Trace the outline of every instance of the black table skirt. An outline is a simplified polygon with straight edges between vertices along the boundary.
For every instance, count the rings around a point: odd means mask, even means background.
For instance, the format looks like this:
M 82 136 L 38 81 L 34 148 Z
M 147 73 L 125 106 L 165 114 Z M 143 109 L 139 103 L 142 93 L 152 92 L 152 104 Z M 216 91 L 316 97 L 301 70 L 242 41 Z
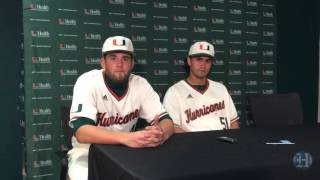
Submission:
M 91 145 L 89 155 L 89 180 L 110 180 L 114 179 L 121 180 L 169 180 L 182 179 L 186 180 L 197 179 L 201 180 L 210 179 L 242 179 L 242 178 L 259 180 L 270 179 L 320 179 L 320 146 L 319 142 L 320 132 L 320 128 L 316 127 L 284 127 L 280 128 L 269 128 L 265 129 L 257 128 L 247 128 L 239 130 L 217 131 L 198 132 L 179 134 L 174 135 L 168 142 L 157 148 L 148 148 L 136 149 L 130 148 L 120 145 Z M 296 168 L 293 162 L 293 158 L 295 154 L 302 151 L 311 154 L 312 158 L 312 165 L 308 168 L 302 169 Z M 268 145 L 264 142 L 272 142 L 281 140 L 282 139 L 289 140 L 295 143 L 294 145 Z M 232 144 L 224 142 L 217 141 L 218 136 L 226 136 L 236 138 L 237 142 Z

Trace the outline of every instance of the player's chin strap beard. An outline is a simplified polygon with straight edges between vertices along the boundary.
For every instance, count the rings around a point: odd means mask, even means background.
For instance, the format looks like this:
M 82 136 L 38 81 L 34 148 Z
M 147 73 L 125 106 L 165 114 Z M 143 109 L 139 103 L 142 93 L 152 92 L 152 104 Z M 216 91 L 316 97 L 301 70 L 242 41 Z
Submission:
M 124 94 L 126 91 L 128 87 L 128 80 L 129 82 L 128 77 L 125 81 L 118 83 L 120 82 L 116 82 L 111 79 L 105 75 L 107 74 L 105 73 L 103 73 L 104 75 L 105 84 L 115 93 L 119 96 L 125 95 Z

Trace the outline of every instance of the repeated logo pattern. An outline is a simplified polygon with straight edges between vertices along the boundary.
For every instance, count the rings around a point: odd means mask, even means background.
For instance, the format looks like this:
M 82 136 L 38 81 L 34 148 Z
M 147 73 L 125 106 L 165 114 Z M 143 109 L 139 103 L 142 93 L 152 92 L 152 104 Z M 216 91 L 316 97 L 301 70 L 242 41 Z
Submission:
M 215 45 L 215 59 L 210 78 L 216 81 L 224 83 L 228 88 L 243 122 L 246 118 L 246 95 L 252 93 L 272 94 L 276 92 L 276 23 L 275 4 L 274 0 L 221 0 L 201 1 L 191 0 L 187 1 L 173 0 L 150 1 L 146 0 L 114 0 L 72 1 L 24 0 L 23 5 L 24 9 L 24 43 L 25 79 L 25 112 L 26 122 L 21 123 L 26 125 L 25 133 L 26 157 L 24 175 L 31 179 L 59 179 L 58 171 L 59 161 L 55 158 L 55 150 L 64 148 L 60 119 L 61 108 L 70 106 L 72 98 L 72 91 L 76 78 L 84 72 L 96 68 L 100 68 L 99 61 L 101 54 L 101 48 L 105 38 L 115 35 L 123 35 L 133 40 L 136 58 L 134 73 L 147 78 L 161 97 L 165 94 L 166 89 L 175 82 L 186 77 L 185 67 L 185 58 L 192 43 L 201 40 L 206 40 Z M 124 42 L 113 42 L 120 45 Z

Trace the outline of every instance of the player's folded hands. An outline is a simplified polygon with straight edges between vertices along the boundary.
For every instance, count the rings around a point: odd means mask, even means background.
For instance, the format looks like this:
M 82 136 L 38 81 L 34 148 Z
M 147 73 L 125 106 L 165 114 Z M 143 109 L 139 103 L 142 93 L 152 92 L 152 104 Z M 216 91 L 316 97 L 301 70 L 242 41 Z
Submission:
M 144 137 L 145 137 L 147 142 L 146 147 L 155 147 L 161 145 L 164 141 L 164 133 L 160 126 L 158 125 L 154 125 L 152 126 L 147 126 L 144 130 Z

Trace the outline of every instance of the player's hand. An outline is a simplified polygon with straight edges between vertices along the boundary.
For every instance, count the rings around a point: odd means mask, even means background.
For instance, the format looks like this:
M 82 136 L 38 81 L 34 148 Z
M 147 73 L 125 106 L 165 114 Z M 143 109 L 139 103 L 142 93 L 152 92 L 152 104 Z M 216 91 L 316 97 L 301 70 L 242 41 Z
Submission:
M 146 147 L 155 147 L 160 145 L 165 141 L 164 134 L 164 133 L 161 127 L 157 124 L 158 125 L 147 126 L 145 129 L 145 137 L 147 141 Z
M 141 131 L 131 132 L 126 135 L 122 142 L 122 144 L 123 144 L 129 147 L 134 148 L 138 148 L 149 147 L 147 146 L 150 142 L 147 140 L 146 136 L 147 132 L 144 130 Z

